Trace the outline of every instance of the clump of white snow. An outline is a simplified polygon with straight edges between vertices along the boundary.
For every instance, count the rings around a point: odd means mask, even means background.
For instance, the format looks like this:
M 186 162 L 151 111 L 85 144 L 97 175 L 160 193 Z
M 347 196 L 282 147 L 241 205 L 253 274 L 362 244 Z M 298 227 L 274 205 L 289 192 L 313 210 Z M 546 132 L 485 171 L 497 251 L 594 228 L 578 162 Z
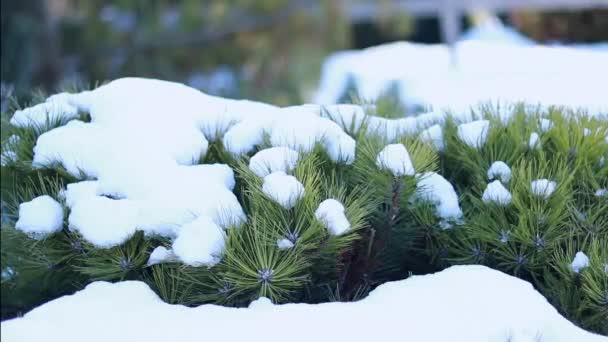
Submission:
M 544 197 L 542 198 L 548 199 L 552 194 L 555 190 L 557 186 L 557 182 L 546 179 L 539 179 L 531 182 L 531 189 L 533 194 L 539 197 Z
M 282 171 L 277 171 L 264 177 L 262 188 L 262 191 L 269 197 L 286 209 L 292 209 L 300 198 L 304 196 L 305 192 L 304 186 L 293 176 L 289 175 Z
M 549 131 L 554 125 L 553 121 L 550 120 L 545 118 L 541 118 L 543 119 L 540 119 L 540 128 L 541 132 L 545 133 Z
M 438 124 L 436 124 L 424 130 L 420 133 L 420 137 L 421 141 L 427 142 L 432 144 L 439 151 L 443 151 L 445 145 L 444 141 L 442 127 Z
M 295 168 L 297 162 L 299 157 L 298 152 L 286 147 L 275 147 L 267 149 L 258 152 L 250 158 L 249 167 L 254 173 L 260 177 L 264 177 L 271 173 L 278 171 L 287 172 Z
M 219 262 L 225 245 L 225 234 L 223 230 L 208 217 L 202 216 L 182 227 L 180 233 L 173 243 L 172 248 L 173 252 L 177 258 L 187 265 L 198 267 L 201 266 L 213 266 Z
M 294 247 L 295 245 L 292 241 L 286 238 L 282 238 L 282 239 L 277 240 L 277 247 L 281 250 L 289 249 Z
M 415 170 L 407 150 L 403 144 L 389 144 L 382 149 L 378 154 L 376 160 L 376 164 L 379 168 L 388 170 L 392 172 L 394 176 L 398 177 L 407 175 L 412 177 L 415 173 Z
M 69 103 L 68 98 L 70 97 L 65 93 L 61 94 L 58 94 L 48 99 L 44 102 L 31 107 L 16 111 L 10 121 L 11 124 L 17 127 L 25 127 L 32 126 L 43 127 L 49 123 L 54 123 L 60 120 L 69 120 L 78 117 L 78 108 Z
M 490 167 L 487 172 L 487 176 L 489 180 L 498 179 L 504 184 L 509 183 L 512 173 L 510 168 L 505 162 L 501 161 L 495 161 Z
M 576 273 L 578 273 L 583 269 L 589 266 L 589 259 L 587 255 L 581 251 L 578 251 L 575 255 L 575 256 L 571 264 L 571 266 L 572 270 Z
M 64 214 L 62 205 L 51 197 L 46 195 L 35 198 L 31 201 L 23 203 L 19 205 L 19 217 L 16 223 L 15 228 L 20 230 L 32 237 L 37 239 L 41 239 L 62 229 Z
M 534 133 L 531 133 L 529 141 L 529 145 L 528 143 L 530 149 L 539 149 L 542 147 L 539 134 L 536 132 L 532 132 Z
M 460 139 L 467 145 L 473 148 L 480 149 L 486 142 L 490 124 L 489 120 L 478 120 L 467 123 L 464 123 L 459 125 L 457 129 L 457 134 Z
M 349 231 L 351 226 L 345 214 L 345 209 L 342 203 L 334 199 L 326 199 L 320 203 L 315 212 L 316 219 L 323 223 L 331 235 L 338 236 L 343 234 Z
M 606 342 L 606 337 L 587 332 L 567 320 L 528 282 L 483 266 L 470 265 L 451 267 L 438 273 L 382 284 L 360 301 L 347 303 L 297 304 L 276 305 L 265 299 L 256 300 L 249 308 L 235 308 L 212 305 L 189 307 L 164 303 L 145 283 L 140 281 L 108 282 L 94 282 L 75 294 L 50 301 L 18 318 L 1 322 L 1 341 L 48 341 L 81 342 L 85 335 L 88 342 L 124 341 L 126 336 L 137 336 L 137 340 L 188 342 L 200 341 L 203 333 L 205 340 L 220 341 L 249 341 L 284 342 L 287 335 L 291 342 L 332 341 L 349 341 L 354 342 L 407 340 L 416 341 L 451 341 L 482 342 L 535 341 L 541 336 L 543 342 Z M 294 333 L 293 325 L 276 322 L 304 322 L 315 329 L 301 329 Z M 226 326 L 238 321 L 238 328 Z M 104 323 L 100 330 L 100 320 Z
M 157 246 L 151 253 L 148 260 L 147 265 L 150 266 L 166 262 L 175 261 L 176 257 L 172 250 L 167 248 L 163 246 Z
M 463 214 L 458 201 L 458 197 L 451 183 L 447 181 L 444 177 L 434 172 L 426 172 L 426 173 L 418 175 L 416 197 L 421 200 L 433 202 L 436 206 L 437 214 L 440 218 L 447 219 L 458 220 L 462 218 Z
M 121 244 L 130 238 L 136 231 L 139 212 L 136 203 L 130 200 L 115 200 L 101 196 L 96 197 L 88 197 L 73 204 L 68 220 L 70 230 L 79 232 L 85 240 L 100 248 L 109 248 Z
M 511 203 L 512 197 L 511 193 L 507 190 L 499 180 L 495 180 L 487 185 L 487 187 L 484 192 L 482 196 L 482 200 L 487 203 L 496 203 L 505 206 Z
M 82 181 L 80 182 L 68 184 L 66 190 L 62 190 L 60 194 L 63 198 L 68 208 L 72 208 L 75 204 L 81 200 L 99 195 L 98 191 L 99 183 L 98 181 Z

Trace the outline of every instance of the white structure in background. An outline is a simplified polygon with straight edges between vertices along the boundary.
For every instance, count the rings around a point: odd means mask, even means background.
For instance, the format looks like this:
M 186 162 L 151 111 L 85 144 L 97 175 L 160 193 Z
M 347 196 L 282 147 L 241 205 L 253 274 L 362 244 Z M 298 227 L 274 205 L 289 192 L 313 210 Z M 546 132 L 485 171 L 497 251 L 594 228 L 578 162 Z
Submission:
M 390 86 L 397 84 L 403 101 L 409 105 L 420 105 L 437 109 L 449 108 L 458 113 L 466 111 L 473 105 L 490 101 L 518 102 L 523 101 L 534 104 L 553 105 L 563 105 L 586 108 L 591 112 L 608 111 L 603 84 L 608 77 L 608 49 L 600 47 L 596 49 L 577 47 L 539 45 L 493 18 L 486 21 L 463 35 L 451 48 L 444 44 L 422 44 L 407 42 L 396 42 L 356 51 L 342 51 L 329 56 L 324 63 L 318 90 L 312 102 L 323 104 L 336 103 L 346 90 L 348 83 L 353 82 L 363 99 L 375 99 Z

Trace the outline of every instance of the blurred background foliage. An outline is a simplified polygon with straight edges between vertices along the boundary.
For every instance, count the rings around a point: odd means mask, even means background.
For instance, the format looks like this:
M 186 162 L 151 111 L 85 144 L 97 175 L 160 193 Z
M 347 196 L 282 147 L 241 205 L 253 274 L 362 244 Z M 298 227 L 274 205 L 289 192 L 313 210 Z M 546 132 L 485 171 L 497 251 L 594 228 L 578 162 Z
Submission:
M 3 0 L 1 4 L 1 63 L 2 99 L 8 94 L 28 94 L 34 86 L 50 91 L 75 85 L 90 87 L 101 81 L 127 76 L 153 77 L 182 82 L 212 94 L 230 97 L 243 97 L 283 105 L 305 102 L 316 87 L 323 58 L 334 51 L 349 48 L 362 48 L 400 39 L 434 43 L 441 41 L 437 18 L 413 18 L 393 9 L 394 1 L 382 0 L 372 2 L 381 8 L 378 17 L 355 22 L 345 16 L 338 1 L 284 0 L 90 0 Z M 540 41 L 565 41 L 588 42 L 608 40 L 608 12 L 595 10 L 557 13 L 509 13 L 502 16 L 527 34 Z

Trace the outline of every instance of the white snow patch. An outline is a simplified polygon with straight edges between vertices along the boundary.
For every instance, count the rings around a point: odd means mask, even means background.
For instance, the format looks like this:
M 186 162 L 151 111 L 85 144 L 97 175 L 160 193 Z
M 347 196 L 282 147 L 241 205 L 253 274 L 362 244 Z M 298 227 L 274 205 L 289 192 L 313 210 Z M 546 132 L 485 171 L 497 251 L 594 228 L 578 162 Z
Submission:
M 11 124 L 17 127 L 26 127 L 31 126 L 44 127 L 50 123 L 55 123 L 61 120 L 68 120 L 76 118 L 78 115 L 78 108 L 69 103 L 69 94 L 63 93 L 51 97 L 44 102 L 25 109 L 16 111 L 10 121 Z
M 259 310 L 270 309 L 274 306 L 272 302 L 269 298 L 265 297 L 261 297 L 249 303 L 248 309 L 255 310 Z
M 512 173 L 510 168 L 505 162 L 501 161 L 495 161 L 490 167 L 487 172 L 487 176 L 489 180 L 498 179 L 504 184 L 509 183 Z
M 378 154 L 376 160 L 376 165 L 381 169 L 386 169 L 392 172 L 394 176 L 398 177 L 407 175 L 412 176 L 415 174 L 415 170 L 406 147 L 402 144 L 389 144 L 382 149 Z
M 551 181 L 547 179 L 539 179 L 531 182 L 531 190 L 534 195 L 548 199 L 555 190 L 558 184 L 554 181 Z
M 219 262 L 225 245 L 225 234 L 223 230 L 208 217 L 202 216 L 182 227 L 180 233 L 173 243 L 172 248 L 176 257 L 183 262 L 188 265 L 197 267 L 202 266 L 212 267 Z
M 277 240 L 277 247 L 282 250 L 289 249 L 294 247 L 294 243 L 290 240 L 286 238 L 282 238 L 282 239 Z
M 260 177 L 264 177 L 271 173 L 278 171 L 287 172 L 295 168 L 299 157 L 298 152 L 286 147 L 275 147 L 267 149 L 258 152 L 250 158 L 249 167 L 254 173 Z
M 439 151 L 443 151 L 445 145 L 444 141 L 442 127 L 438 124 L 436 124 L 424 130 L 420 133 L 420 137 L 421 141 L 427 142 L 432 144 Z
M 459 125 L 457 129 L 457 134 L 460 139 L 467 145 L 474 148 L 479 149 L 484 145 L 486 141 L 490 123 L 488 120 L 477 120 L 468 123 L 464 123 Z
M 476 34 L 473 39 L 461 40 L 452 45 L 442 44 L 423 44 L 408 42 L 394 42 L 359 50 L 337 52 L 329 56 L 323 64 L 320 83 L 313 102 L 323 104 L 336 103 L 345 92 L 349 83 L 354 83 L 363 99 L 376 99 L 391 85 L 397 85 L 404 103 L 430 108 L 454 110 L 458 119 L 463 118 L 469 109 L 482 103 L 495 102 L 514 104 L 521 101 L 534 105 L 541 104 L 545 107 L 553 105 L 588 109 L 591 115 L 605 113 L 608 108 L 604 94 L 598 84 L 608 77 L 608 50 L 602 49 L 593 50 L 567 46 L 551 46 L 516 42 L 502 38 L 494 32 L 506 32 L 503 26 L 489 34 Z M 577 65 L 582 67 L 575 70 L 563 70 L 563 65 Z M 416 65 L 416 68 L 404 68 L 403 65 Z M 489 33 L 487 28 L 479 28 Z
M 589 136 L 591 134 L 591 130 L 588 128 L 584 128 L 583 133 L 584 136 Z
M 130 200 L 115 200 L 100 196 L 95 197 L 86 197 L 74 204 L 68 219 L 70 230 L 79 232 L 85 240 L 100 248 L 109 248 L 120 244 L 126 241 L 136 232 L 137 226 L 137 220 L 139 213 L 138 208 L 135 202 Z
M 543 119 L 540 119 L 540 128 L 541 132 L 545 133 L 549 131 L 554 125 L 553 121 L 550 120 L 545 118 L 541 118 Z
M 315 212 L 316 219 L 323 223 L 331 235 L 338 236 L 343 234 L 349 231 L 351 226 L 345 214 L 345 209 L 342 203 L 334 199 L 326 199 L 320 203 Z
M 488 184 L 482 196 L 482 200 L 487 203 L 496 203 L 505 206 L 511 203 L 512 197 L 511 193 L 507 190 L 499 180 L 496 180 Z
M 583 269 L 589 266 L 589 259 L 587 255 L 581 251 L 578 251 L 575 255 L 575 256 L 571 264 L 571 266 L 572 270 L 576 273 L 578 273 Z
M 416 197 L 421 200 L 429 201 L 435 204 L 438 216 L 444 219 L 449 219 L 458 220 L 462 218 L 463 214 L 458 201 L 458 197 L 451 183 L 450 183 L 442 176 L 434 172 L 427 172 L 418 175 Z
M 289 175 L 282 171 L 276 171 L 264 177 L 262 188 L 262 191 L 269 197 L 286 209 L 290 209 L 294 207 L 297 201 L 304 196 L 305 192 L 304 186 L 293 176 Z
M 43 195 L 35 198 L 28 202 L 23 203 L 19 205 L 19 217 L 16 223 L 15 228 L 22 231 L 32 237 L 37 239 L 41 239 L 62 229 L 63 225 L 64 212 L 61 204 L 51 197 L 47 195 Z
M 163 246 L 157 246 L 151 253 L 148 260 L 147 265 L 150 266 L 166 262 L 175 261 L 176 257 L 172 250 L 168 249 Z
M 80 182 L 68 184 L 66 190 L 62 190 L 60 194 L 63 198 L 68 208 L 72 208 L 76 203 L 83 199 L 95 197 L 99 195 L 98 191 L 99 183 L 98 181 L 82 181 Z
M 532 149 L 539 149 L 542 147 L 539 134 L 536 132 L 532 132 L 534 133 L 531 133 L 529 141 L 529 148 Z
M 285 341 L 285 335 L 293 342 L 328 341 L 391 341 L 403 339 L 405 328 L 408 339 L 414 341 L 458 341 L 475 342 L 534 341 L 541 335 L 543 342 L 605 342 L 606 338 L 585 331 L 562 317 L 550 303 L 527 282 L 483 266 L 469 265 L 451 267 L 438 273 L 382 284 L 360 301 L 348 303 L 296 304 L 275 305 L 264 299 L 255 301 L 251 308 L 233 308 L 214 305 L 203 305 L 192 308 L 164 303 L 145 283 L 140 281 L 108 282 L 94 282 L 79 292 L 50 301 L 18 318 L 2 322 L 0 332 L 2 341 L 48 341 L 81 342 L 85 335 L 88 342 L 99 342 L 131 340 L 188 342 L 201 341 L 201 331 L 207 341 L 239 341 L 262 340 L 268 342 Z M 293 325 L 276 322 L 304 322 L 315 329 L 301 329 L 294 334 Z M 98 324 L 103 320 L 103 330 Z

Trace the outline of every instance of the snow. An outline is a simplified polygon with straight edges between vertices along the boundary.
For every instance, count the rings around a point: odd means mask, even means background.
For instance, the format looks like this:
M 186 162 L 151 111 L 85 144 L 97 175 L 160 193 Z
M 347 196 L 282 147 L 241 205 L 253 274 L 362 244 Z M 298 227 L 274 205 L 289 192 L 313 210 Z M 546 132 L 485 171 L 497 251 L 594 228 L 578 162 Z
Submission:
M 436 205 L 437 216 L 444 219 L 458 220 L 462 218 L 463 214 L 458 201 L 458 196 L 451 183 L 450 183 L 442 176 L 434 172 L 427 172 L 418 175 L 416 195 L 416 198 L 425 201 L 430 201 Z
M 554 125 L 553 121 L 543 118 L 540 120 L 540 128 L 541 132 L 545 133 L 549 131 Z
M 551 181 L 547 179 L 539 179 L 531 182 L 531 189 L 533 194 L 539 197 L 544 197 L 542 198 L 548 199 L 555 190 L 557 185 L 555 181 Z
M 443 151 L 445 145 L 444 141 L 442 127 L 438 124 L 436 124 L 424 130 L 420 134 L 420 139 L 425 142 L 430 143 L 439 151 Z
M 457 134 L 460 139 L 467 145 L 473 148 L 480 149 L 484 145 L 487 138 L 490 122 L 487 120 L 477 120 L 468 123 L 464 123 L 459 125 L 457 129 Z
M 60 194 L 63 198 L 68 208 L 71 208 L 78 202 L 82 199 L 99 196 L 98 190 L 99 186 L 99 181 L 80 181 L 82 182 L 72 183 L 67 185 L 66 190 L 62 190 Z
M 487 176 L 489 180 L 498 179 L 504 184 L 510 183 L 511 175 L 511 170 L 509 166 L 505 162 L 501 161 L 494 161 L 490 167 L 487 172 Z
M 173 243 L 172 248 L 176 257 L 184 263 L 191 266 L 213 266 L 219 262 L 225 245 L 225 234 L 223 230 L 209 218 L 204 216 L 200 216 L 195 220 L 183 226 L 179 235 Z
M 598 197 L 604 197 L 608 196 L 608 189 L 602 188 L 600 189 L 599 189 L 595 192 L 595 196 Z
M 137 231 L 137 219 L 139 212 L 136 203 L 130 200 L 115 200 L 102 196 L 86 197 L 73 205 L 68 220 L 70 230 L 80 233 L 84 239 L 90 242 L 97 247 L 102 248 L 109 248 L 121 244 L 130 238 Z
M 535 105 L 581 107 L 585 108 L 593 115 L 608 111 L 601 85 L 608 76 L 608 49 L 589 49 L 570 46 L 551 46 L 531 44 L 529 40 L 513 39 L 512 29 L 502 25 L 480 25 L 474 34 L 464 35 L 469 39 L 462 39 L 451 46 L 444 44 L 422 44 L 410 42 L 393 42 L 361 50 L 341 51 L 330 55 L 323 64 L 320 82 L 312 102 L 323 104 L 336 103 L 352 81 L 363 99 L 375 99 L 392 85 L 397 85 L 404 103 L 432 109 L 452 109 L 458 118 L 464 117 L 471 107 L 483 103 L 514 103 L 522 101 Z M 564 70 L 563 65 L 576 65 L 580 67 Z
M 529 141 L 529 148 L 532 149 L 538 149 L 542 148 L 539 134 L 536 132 L 532 132 L 534 133 L 531 133 Z
M 157 246 L 152 252 L 149 257 L 147 264 L 149 266 L 166 262 L 173 261 L 174 261 L 176 257 L 172 250 L 165 248 L 167 247 L 161 246 Z
M 264 177 L 271 173 L 278 171 L 287 172 L 295 168 L 297 162 L 299 157 L 298 152 L 286 147 L 273 147 L 258 152 L 250 158 L 249 167 L 254 173 L 260 177 Z
M 381 169 L 390 170 L 395 177 L 406 176 L 404 175 L 412 176 L 415 174 L 415 170 L 406 147 L 402 144 L 389 144 L 382 149 L 378 154 L 376 160 L 376 165 Z
M 276 171 L 264 177 L 263 181 L 262 190 L 266 195 L 286 209 L 292 209 L 300 198 L 304 196 L 305 192 L 304 187 L 294 176 L 288 175 L 282 171 Z
M 339 125 L 323 115 L 320 105 L 306 105 L 283 108 L 252 101 L 226 99 L 207 95 L 197 90 L 178 83 L 150 79 L 122 78 L 95 89 L 74 94 L 62 93 L 49 97 L 44 103 L 16 112 L 11 121 L 20 127 L 44 124 L 48 118 L 70 121 L 64 125 L 46 132 L 39 137 L 34 148 L 33 166 L 40 168 L 60 164 L 71 174 L 86 181 L 68 185 L 62 194 L 71 210 L 70 219 L 72 229 L 83 233 L 94 245 L 108 247 L 122 243 L 138 229 L 149 235 L 159 235 L 173 239 L 179 236 L 181 227 L 204 215 L 223 228 L 242 224 L 247 218 L 232 191 L 235 183 L 233 170 L 226 165 L 196 165 L 206 153 L 210 141 L 221 140 L 226 150 L 237 157 L 251 151 L 268 137 L 273 148 L 252 157 L 251 164 L 256 173 L 267 177 L 267 172 L 293 168 L 296 153 L 309 153 L 316 144 L 322 146 L 334 162 L 347 164 L 354 162 L 356 143 Z M 77 120 L 79 111 L 90 113 L 91 123 Z M 270 170 L 262 171 L 260 164 L 271 163 Z M 100 217 L 90 210 L 104 212 L 107 217 Z M 339 111 L 347 107 L 335 106 L 331 109 Z M 288 163 L 287 168 L 282 165 L 281 158 Z
M 19 217 L 16 223 L 15 228 L 22 231 L 32 237 L 37 239 L 41 239 L 62 229 L 63 225 L 64 213 L 63 208 L 59 202 L 47 195 L 43 195 L 35 198 L 29 202 L 25 202 L 19 205 Z
M 277 240 L 277 247 L 282 250 L 293 248 L 295 245 L 292 241 L 286 238 L 281 239 Z
M 342 235 L 350 230 L 350 223 L 345 214 L 345 209 L 342 203 L 335 199 L 330 198 L 321 202 L 315 212 L 315 218 L 324 224 L 330 234 L 336 236 Z
M 44 127 L 49 123 L 55 123 L 61 120 L 68 120 L 76 118 L 79 113 L 77 107 L 69 103 L 67 94 L 63 93 L 56 95 L 44 102 L 25 109 L 16 111 L 10 122 L 13 125 L 17 127 L 27 127 L 29 126 Z
M 499 180 L 495 180 L 487 185 L 486 189 L 484 191 L 482 196 L 482 200 L 486 203 L 496 203 L 503 206 L 506 206 L 511 203 L 512 197 L 511 193 L 507 190 Z
M 587 255 L 581 251 L 578 251 L 575 255 L 575 256 L 571 264 L 571 266 L 572 270 L 576 273 L 580 273 L 581 270 L 589 266 L 589 259 Z
M 254 301 L 250 308 L 234 308 L 211 305 L 192 307 L 164 303 L 145 283 L 140 281 L 108 282 L 95 282 L 73 295 L 61 297 L 45 304 L 18 318 L 2 322 L 0 332 L 2 341 L 46 341 L 79 342 L 85 339 L 90 342 L 125 341 L 173 341 L 177 342 L 200 341 L 202 336 L 208 341 L 284 341 L 287 335 L 291 342 L 330 341 L 393 341 L 405 338 L 414 341 L 494 342 L 515 341 L 535 341 L 541 335 L 543 342 L 606 342 L 606 337 L 586 332 L 563 317 L 528 282 L 480 265 L 452 266 L 438 273 L 382 284 L 360 301 L 347 303 L 297 304 L 276 305 L 265 299 Z M 294 326 L 303 323 L 312 328 L 294 330 Z

